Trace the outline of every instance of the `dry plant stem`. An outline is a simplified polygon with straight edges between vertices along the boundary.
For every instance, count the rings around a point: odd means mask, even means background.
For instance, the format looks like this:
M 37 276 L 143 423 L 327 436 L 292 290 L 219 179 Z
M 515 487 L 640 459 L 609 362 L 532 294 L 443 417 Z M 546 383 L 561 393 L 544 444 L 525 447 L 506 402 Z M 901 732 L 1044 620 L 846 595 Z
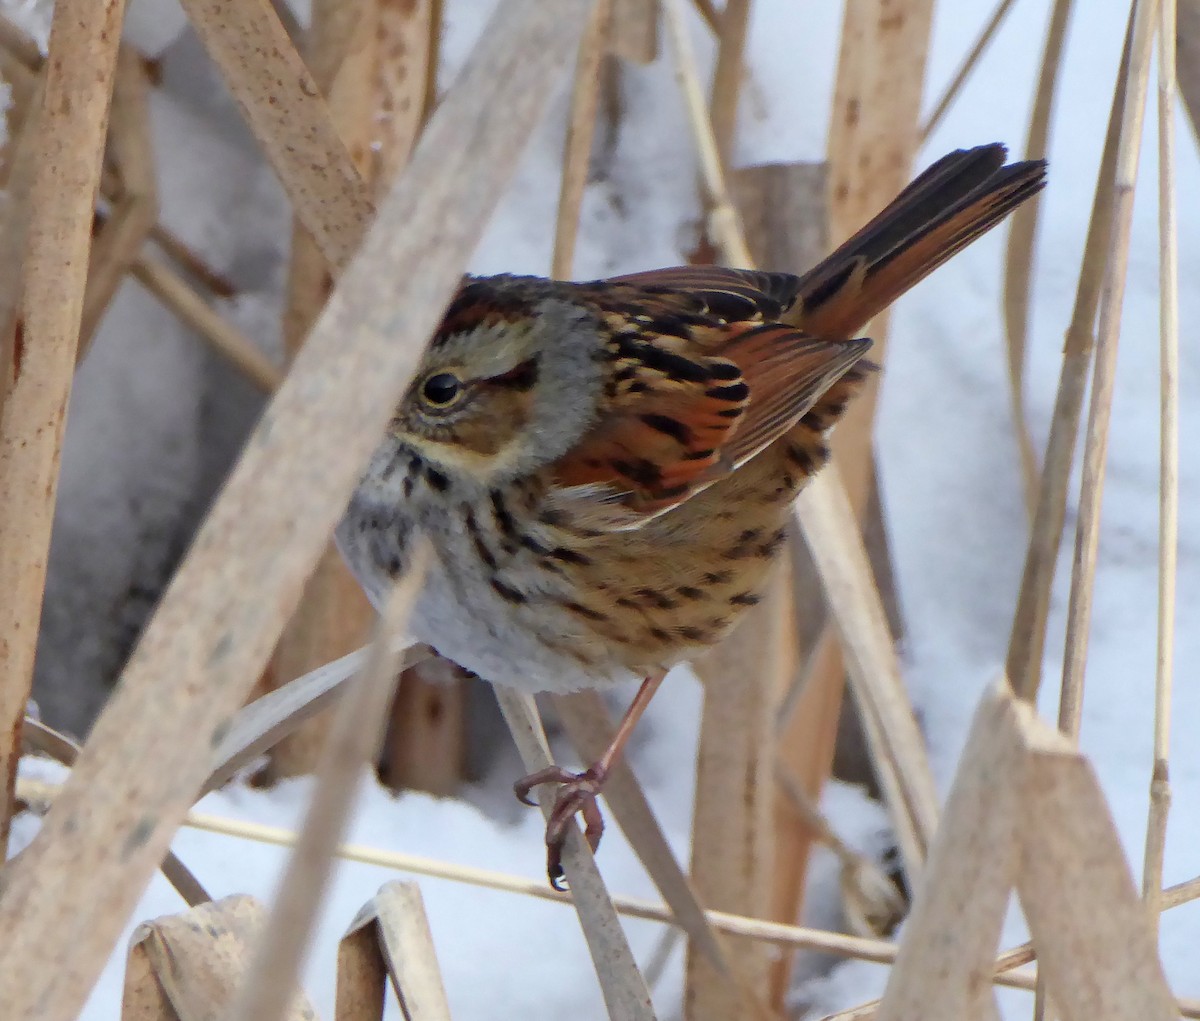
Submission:
M 304 55 L 357 171 L 366 183 L 373 185 L 371 147 L 376 126 L 375 87 L 377 65 L 378 0 L 317 0 L 312 5 Z M 308 581 L 301 600 L 288 623 L 262 679 L 262 688 L 273 689 L 360 646 L 369 634 L 374 615 L 366 597 L 331 542 Z M 296 216 L 293 228 L 281 328 L 286 359 L 294 358 L 329 297 L 335 277 L 313 237 Z M 330 721 L 329 715 L 307 722 L 274 747 L 258 780 L 267 783 L 280 778 L 314 772 L 321 755 Z
M 992 41 L 1016 0 L 999 0 L 996 6 L 981 32 L 946 87 L 919 133 L 919 141 L 922 146 L 937 128 L 948 109 L 954 103 Z
M 558 280 L 571 278 L 579 226 L 580 213 L 589 169 L 602 81 L 602 66 L 612 29 L 613 13 L 613 0 L 595 0 L 588 26 L 580 45 L 566 137 L 550 275 Z
M 605 784 L 604 796 L 615 820 L 619 824 L 678 921 L 698 950 L 706 954 L 715 967 L 728 976 L 733 973 L 721 944 L 710 927 L 689 879 L 678 862 L 630 766 L 622 757 L 613 764 Z M 554 708 L 581 759 L 586 762 L 596 761 L 611 745 L 616 730 L 602 698 L 595 690 L 585 690 L 568 695 L 554 696 Z
M 583 932 L 588 945 L 610 1017 L 638 1021 L 653 1021 L 654 1015 L 649 993 L 620 925 L 613 903 L 590 851 L 574 822 L 568 825 L 562 863 Z M 496 686 L 496 695 L 525 767 L 531 774 L 552 766 L 550 751 L 533 699 L 510 688 Z M 546 787 L 539 792 L 539 804 L 548 820 L 555 798 L 545 796 Z
M 432 555 L 427 541 L 421 541 L 405 575 L 393 589 L 385 603 L 361 675 L 336 710 L 318 768 L 316 784 L 295 849 L 280 880 L 277 897 L 257 951 L 230 1014 L 231 1021 L 281 1021 L 295 992 L 301 964 L 332 873 L 333 858 L 354 808 L 365 767 L 379 749 L 399 663 L 393 639 L 403 630 L 420 589 Z
M 1035 512 L 1038 486 L 1037 459 L 1028 427 L 1024 396 L 1024 382 L 1035 241 L 1041 199 L 1025 203 L 1014 213 L 1009 230 L 1004 277 L 1003 301 L 1013 422 L 1022 468 L 1026 503 L 1031 520 Z M 1045 158 L 1064 45 L 1073 0 L 1055 0 L 1046 37 L 1024 154 L 1025 159 Z
M 710 111 L 714 135 L 722 163 L 728 173 L 737 120 L 738 105 L 744 71 L 744 53 L 752 0 L 726 0 L 720 22 L 716 65 L 713 76 Z
M 1200 132 L 1200 0 L 1177 0 L 1177 30 L 1176 53 L 1177 84 L 1195 134 Z
M 140 255 L 131 266 L 131 275 L 188 326 L 194 330 L 264 393 L 273 393 L 282 382 L 284 374 L 248 337 L 221 317 L 181 276 L 164 264 L 146 255 Z
M 922 738 L 907 698 L 879 593 L 872 582 L 866 551 L 858 534 L 844 528 L 853 517 L 835 462 L 807 485 L 797 501 L 799 519 L 829 599 L 834 622 L 838 629 L 876 769 L 892 813 L 901 853 L 910 886 L 918 887 L 928 848 L 937 825 L 938 801 Z
M 244 706 L 235 716 L 212 756 L 210 772 L 201 789 L 202 794 L 217 789 L 300 725 L 339 698 L 347 680 L 358 671 L 366 656 L 367 649 L 362 648 L 296 679 Z M 400 669 L 406 669 L 433 655 L 430 647 L 406 640 L 397 644 L 396 650 L 402 657 Z
M 385 984 L 391 979 L 405 1021 L 450 1021 L 450 1012 L 427 916 L 418 883 L 392 881 L 385 884 L 358 915 L 338 948 L 337 1000 L 335 1010 L 336 1021 L 378 1021 L 383 1017 Z
M 886 728 L 877 716 L 866 722 L 877 766 L 894 777 L 889 790 L 898 828 L 905 834 L 901 842 L 910 878 L 914 883 L 936 824 L 937 798 L 921 738 L 904 697 L 899 668 L 879 593 L 874 585 L 861 538 L 848 522 L 854 520 L 853 512 L 841 506 L 848 496 L 834 465 L 830 465 L 800 495 L 801 525 L 809 545 L 830 555 L 817 561 L 844 642 L 854 645 L 848 650 L 853 675 L 863 686 L 863 697 L 885 714 Z M 682 0 L 664 0 L 664 11 L 698 151 L 703 180 L 712 206 L 710 230 L 728 264 L 750 267 L 752 263 L 735 208 L 728 195 L 711 125 L 707 117 L 684 18 Z
M 238 291 L 234 283 L 207 263 L 202 257 L 174 233 L 159 222 L 151 227 L 149 234 L 151 240 L 174 262 L 189 275 L 195 278 L 215 297 L 231 297 Z
M 662 0 L 663 10 L 674 58 L 677 79 L 682 90 L 697 150 L 702 181 L 710 207 L 709 233 L 717 243 L 727 264 L 750 268 L 753 262 L 741 229 L 739 217 L 727 191 L 722 160 L 706 104 L 695 55 L 688 32 L 684 0 Z
M 7 841 L 22 721 L 31 686 L 61 448 L 86 285 L 94 206 L 124 6 L 123 0 L 61 0 L 54 11 L 31 190 L 26 251 L 22 267 L 20 304 L 14 323 L 0 325 L 15 331 L 11 362 L 0 365 L 0 390 L 8 389 L 0 419 L 0 491 L 6 505 L 0 519 L 0 697 L 0 858 Z
M 339 858 L 392 870 L 570 905 L 573 895 L 550 890 L 543 878 L 528 878 L 355 844 L 343 844 L 335 850 Z M 896 943 L 770 921 L 710 910 L 705 913 L 715 929 L 732 936 L 767 941 L 781 947 L 811 950 L 884 964 L 894 963 L 897 951 Z M 294 831 L 194 812 L 184 819 L 185 827 L 285 848 L 294 846 L 298 836 Z M 997 955 L 994 964 L 997 985 L 1033 990 L 1036 975 L 1030 970 L 1013 971 L 1037 959 L 1031 943 L 1025 943 Z M 620 916 L 679 925 L 669 906 L 617 895 L 611 900 Z M 1164 908 L 1170 909 L 1200 898 L 1200 878 L 1168 888 L 1163 893 Z M 22 799 L 51 801 L 61 793 L 61 787 L 23 777 L 17 789 Z M 1200 1018 L 1200 1003 L 1181 999 L 1181 1016 Z M 840 1018 L 873 1016 L 874 1003 L 861 1005 L 851 1012 L 835 1015 Z
M 25 717 L 23 724 L 23 741 L 27 748 L 45 754 L 63 765 L 72 766 L 78 757 L 79 746 L 66 736 L 29 717 Z M 196 877 L 173 852 L 167 852 L 159 869 L 188 905 L 193 907 L 212 899 Z
M 155 222 L 158 214 L 156 170 L 149 123 L 148 78 L 141 57 L 129 47 L 122 47 L 118 53 L 108 131 L 108 158 L 114 166 L 118 193 L 108 216 L 93 240 L 76 358 L 82 359 L 102 318 Z
M 43 78 L 38 76 L 27 100 L 25 115 L 18 131 L 4 148 L 8 178 L 2 185 L 7 198 L 0 210 L 0 344 L 0 364 L 5 370 L 0 376 L 0 421 L 12 377 L 7 368 L 13 364 L 21 291 L 21 265 L 26 250 L 30 212 L 29 197 L 38 166 L 40 137 L 38 125 L 43 107 Z
M 269 0 L 241 0 L 233 5 L 223 0 L 183 0 L 182 5 L 207 51 L 217 63 L 268 158 L 283 183 L 298 216 L 318 241 L 327 259 L 340 271 L 354 254 L 371 219 L 372 205 L 370 190 L 358 174 L 311 73 L 299 57 Z
M 1080 506 L 1067 617 L 1065 653 L 1059 715 L 1060 730 L 1074 737 L 1078 735 L 1099 537 L 1099 529 L 1117 351 L 1128 258 L 1134 196 L 1153 41 L 1157 24 L 1157 0 L 1135 0 L 1127 101 L 1122 116 L 1113 194 L 1114 212 L 1113 237 L 1101 295 L 1094 373 L 1083 457 Z
M 712 32 L 716 35 L 720 34 L 723 11 L 718 11 L 712 0 L 693 0 L 696 10 Z
M 1160 0 L 1158 83 L 1160 298 L 1160 344 L 1161 354 L 1158 624 L 1155 698 L 1154 750 L 1143 874 L 1143 894 L 1156 929 L 1159 921 L 1167 821 L 1171 798 L 1169 779 L 1169 746 L 1173 673 L 1178 531 L 1179 442 L 1178 401 L 1179 345 L 1178 244 L 1174 173 L 1175 155 L 1174 120 L 1176 61 L 1176 0 Z
M 584 0 L 559 0 L 552 9 L 537 0 L 506 0 L 426 131 L 411 166 L 384 202 L 370 232 L 285 381 L 268 408 L 152 619 L 44 826 L 0 894 L 0 925 L 7 934 L 10 967 L 0 974 L 0 1000 L 15 1018 L 36 1007 L 42 1021 L 62 1021 L 76 1014 L 126 918 L 210 768 L 211 753 L 267 657 L 389 416 L 461 277 L 461 272 L 561 71 L 575 49 L 589 6 Z M 53 952 L 58 968 L 34 968 Z
M 894 962 L 897 951 L 895 943 L 748 917 L 709 909 L 705 913 L 715 929 L 731 936 L 761 940 L 783 947 L 812 950 L 885 964 Z M 556 892 L 543 879 L 522 877 L 359 845 L 345 844 L 336 850 L 340 858 L 389 869 L 571 905 L 576 896 L 569 892 Z M 183 820 L 187 827 L 283 847 L 293 847 L 297 838 L 295 831 L 193 812 Z M 1034 960 L 1032 946 L 1026 944 L 999 955 L 996 960 L 997 983 L 1032 990 L 1034 981 L 1033 972 L 1013 970 Z M 618 895 L 610 901 L 621 916 L 679 925 L 669 906 Z M 32 797 L 54 798 L 56 787 L 22 779 L 19 790 Z
M 1044 642 L 1058 552 L 1062 536 L 1081 410 L 1095 341 L 1094 327 L 1113 226 L 1112 192 L 1117 156 L 1117 140 L 1126 100 L 1126 83 L 1132 28 L 1131 19 L 1117 80 L 1079 277 L 1073 314 L 1065 336 L 1064 356 L 1043 467 L 1038 501 L 1031 530 L 1006 658 L 1006 673 L 1018 696 L 1035 703 L 1040 682 Z

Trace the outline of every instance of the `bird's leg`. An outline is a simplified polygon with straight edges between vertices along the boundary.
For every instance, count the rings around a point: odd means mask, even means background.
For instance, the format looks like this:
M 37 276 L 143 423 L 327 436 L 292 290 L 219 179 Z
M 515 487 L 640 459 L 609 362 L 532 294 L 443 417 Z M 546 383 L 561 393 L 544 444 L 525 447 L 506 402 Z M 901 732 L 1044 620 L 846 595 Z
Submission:
M 596 799 L 637 724 L 666 675 L 666 671 L 659 671 L 646 677 L 622 719 L 612 740 L 600 758 L 583 773 L 572 773 L 558 766 L 552 766 L 529 775 L 514 783 L 514 793 L 524 804 L 535 805 L 528 797 L 533 788 L 545 783 L 555 783 L 560 785 L 546 828 L 547 869 L 551 884 L 556 889 L 562 889 L 561 853 L 571 819 L 577 813 L 581 813 L 585 827 L 584 834 L 593 853 L 598 848 L 604 825 Z

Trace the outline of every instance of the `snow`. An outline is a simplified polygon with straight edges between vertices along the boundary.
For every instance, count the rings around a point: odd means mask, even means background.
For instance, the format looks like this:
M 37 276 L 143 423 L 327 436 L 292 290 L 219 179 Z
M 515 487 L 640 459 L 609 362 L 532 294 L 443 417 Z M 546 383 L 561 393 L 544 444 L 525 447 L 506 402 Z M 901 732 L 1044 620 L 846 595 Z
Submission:
M 894 317 L 877 432 L 883 493 L 906 628 L 905 669 L 943 792 L 950 782 L 974 708 L 1001 668 L 1025 544 L 1025 519 L 1009 407 L 998 293 L 1005 238 L 1000 231 L 973 246 L 900 302 Z M 149 604 L 257 410 L 258 399 L 134 286 L 126 286 L 81 368 L 71 406 L 39 669 L 39 698 L 51 721 L 82 727 L 141 622 L 136 592 Z M 1135 214 L 1081 740 L 1109 797 L 1135 876 L 1140 874 L 1150 765 L 1155 653 L 1158 363 L 1154 112 L 1152 96 Z M 165 83 L 152 97 L 166 221 L 244 288 L 222 311 L 275 353 L 289 216 L 278 186 L 260 163 L 232 104 L 168 0 L 134 0 L 133 36 L 165 57 Z M 1036 256 L 1027 397 L 1035 444 L 1045 443 L 1127 9 L 1119 0 L 1095 0 L 1069 31 Z M 504 1016 L 600 1018 L 604 1011 L 576 921 L 563 907 L 421 878 L 454 1016 L 459 1021 Z M 680 262 L 696 236 L 695 162 L 669 58 L 648 68 L 628 67 L 622 86 L 625 127 L 599 144 L 601 174 L 585 195 L 575 275 L 592 277 Z M 742 163 L 821 158 L 841 21 L 838 6 L 758 0 L 749 37 L 750 63 L 736 153 Z M 366 790 L 350 840 L 534 877 L 541 872 L 541 820 L 505 793 L 520 766 L 509 750 L 458 801 Z M 1017 4 L 981 66 L 917 160 L 919 166 L 956 147 L 1001 139 L 1020 151 L 1044 33 L 1045 5 Z M 475 272 L 544 272 L 549 262 L 567 98 L 561 88 L 471 266 Z M 1185 332 L 1182 353 L 1182 458 L 1175 734 L 1185 737 L 1200 718 L 1200 690 L 1189 682 L 1200 648 L 1200 452 L 1187 438 L 1200 435 L 1200 349 Z M 699 689 L 684 669 L 664 686 L 632 748 L 632 761 L 680 857 L 686 859 Z M 269 900 L 283 857 L 281 850 L 184 829 L 173 847 L 216 896 L 244 891 Z M 322 1016 L 331 1017 L 334 944 L 359 908 L 392 873 L 343 862 L 321 924 L 305 984 Z M 1174 798 L 1166 861 L 1167 884 L 1200 874 L 1200 747 L 1177 739 L 1170 764 Z M 811 962 L 797 978 L 792 1005 L 811 1018 L 870 999 L 882 990 L 886 968 L 849 961 L 822 975 Z M 200 811 L 289 827 L 297 824 L 310 784 L 297 780 L 266 794 L 237 785 L 204 799 Z M 931 103 L 982 26 L 982 5 L 937 5 L 926 103 Z M 1191 904 L 1164 915 L 1161 950 L 1178 994 L 1200 996 L 1194 949 L 1200 937 L 1200 907 Z M 850 842 L 877 856 L 887 842 L 881 811 L 857 790 L 835 784 L 826 806 Z M 1054 719 L 1077 488 L 1073 488 L 1047 646 L 1042 713 Z M 442 85 L 452 82 L 495 0 L 456 0 L 448 6 Z M 1181 310 L 1185 325 L 1200 313 L 1200 206 L 1179 202 Z M 653 897 L 652 887 L 614 827 L 601 850 L 600 865 L 614 892 Z M 808 919 L 837 924 L 836 864 L 825 854 L 816 861 Z M 1198 194 L 1200 166 L 1191 125 L 1178 116 L 1178 178 L 1181 197 Z M 114 1017 L 121 987 L 122 945 L 82 1016 L 93 1021 Z M 177 896 L 156 877 L 129 924 L 182 909 Z M 655 994 L 661 1017 L 676 1016 L 682 979 L 678 952 Z M 627 929 L 639 962 L 651 958 L 660 927 L 631 921 Z M 3 0 L 32 29 L 49 23 L 44 0 Z M 1027 1016 L 1026 994 L 1001 992 L 1006 1018 Z M 1014 911 L 1002 942 L 1018 944 L 1026 934 Z M 27 760 L 22 769 L 45 776 L 58 772 Z M 711 45 L 697 26 L 699 53 L 711 60 Z M 17 833 L 26 840 L 37 824 L 24 816 Z M 80 677 L 92 682 L 87 700 L 78 698 Z

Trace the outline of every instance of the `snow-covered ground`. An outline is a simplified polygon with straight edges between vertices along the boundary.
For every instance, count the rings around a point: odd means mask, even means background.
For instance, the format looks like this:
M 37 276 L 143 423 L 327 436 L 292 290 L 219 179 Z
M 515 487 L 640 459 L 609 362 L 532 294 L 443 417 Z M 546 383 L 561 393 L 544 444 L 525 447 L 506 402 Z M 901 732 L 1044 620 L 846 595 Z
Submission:
M 1003 235 L 980 241 L 898 304 L 877 431 L 885 506 L 906 625 L 905 668 L 943 790 L 951 778 L 974 706 L 1002 662 L 1025 543 L 1025 522 L 1007 393 L 999 298 Z M 247 391 L 230 399 L 231 377 L 132 285 L 122 294 L 80 372 L 71 408 L 38 691 L 48 701 L 81 671 L 97 682 L 114 668 L 131 627 L 128 618 L 108 611 L 131 586 L 154 586 L 216 481 L 256 405 Z M 1158 363 L 1155 154 L 1151 129 L 1144 150 L 1120 358 L 1082 739 L 1099 772 L 1136 874 L 1140 871 L 1149 774 L 1155 639 Z M 274 345 L 288 219 L 284 202 L 188 36 L 168 45 L 171 0 L 131 4 L 147 45 L 166 46 L 166 82 L 152 100 L 166 220 L 247 290 L 227 312 L 269 348 Z M 421 880 L 455 1019 L 603 1017 L 603 1008 L 573 913 L 558 906 Z M 1037 253 L 1028 382 L 1031 428 L 1039 445 L 1045 440 L 1127 9 L 1123 0 L 1094 0 L 1075 20 L 1068 40 Z M 695 236 L 693 151 L 668 60 L 624 75 L 625 126 L 586 197 L 575 273 L 586 278 L 679 262 Z M 820 159 L 825 140 L 840 17 L 839 6 L 758 0 L 737 151 L 740 163 Z M 1200 453 L 1188 439 L 1200 435 L 1200 346 L 1185 327 L 1182 356 L 1181 535 L 1172 812 L 1166 862 L 1167 884 L 1200 874 L 1200 748 L 1186 739 L 1200 719 L 1200 691 L 1193 682 L 1200 651 Z M 350 836 L 352 840 L 530 876 L 539 875 L 541 821 L 509 800 L 494 781 L 461 802 L 369 790 Z M 917 160 L 922 165 L 952 148 L 998 140 L 1022 147 L 1048 4 L 1017 4 L 976 75 Z M 545 272 L 549 262 L 566 93 L 559 95 L 471 266 L 476 271 Z M 683 671 L 657 699 L 631 757 L 681 857 L 687 854 L 690 761 L 699 712 L 699 688 Z M 174 848 L 216 896 L 244 891 L 269 899 L 283 852 L 184 829 Z M 375 868 L 342 866 L 305 981 L 322 1017 L 332 1014 L 333 944 L 361 904 L 390 876 Z M 1197 321 L 1200 169 L 1192 127 L 1178 116 L 1182 322 Z M 937 94 L 978 32 L 989 4 L 938 5 L 927 92 Z M 298 821 L 308 782 L 296 781 L 267 794 L 237 787 L 207 797 L 205 812 L 290 826 Z M 883 989 L 885 969 L 851 961 L 797 992 L 814 1017 L 873 997 Z M 1163 959 L 1178 994 L 1200 996 L 1194 949 L 1200 937 L 1200 906 L 1168 911 L 1162 926 Z M 828 798 L 831 812 L 854 840 L 878 850 L 879 816 L 856 791 L 837 787 Z M 465 56 L 493 0 L 450 0 L 446 80 Z M 632 854 L 613 829 L 601 853 L 601 867 L 615 892 L 653 895 Z M 1054 717 L 1067 586 L 1064 559 L 1052 612 L 1042 711 Z M 83 1017 L 106 1021 L 117 1013 L 123 953 L 117 953 Z M 179 899 L 156 877 L 132 921 L 178 911 Z M 677 960 L 657 992 L 662 1017 L 675 1014 L 681 978 Z M 645 962 L 657 938 L 655 925 L 629 924 L 636 955 Z M 1004 993 L 1008 1017 L 1025 1017 L 1025 994 Z M 37 18 L 49 8 L 43 0 L 3 0 Z M 1004 932 L 1006 945 L 1025 937 L 1016 917 Z M 829 904 L 833 885 L 825 881 L 814 900 Z M 27 839 L 35 823 L 23 818 L 17 836 Z

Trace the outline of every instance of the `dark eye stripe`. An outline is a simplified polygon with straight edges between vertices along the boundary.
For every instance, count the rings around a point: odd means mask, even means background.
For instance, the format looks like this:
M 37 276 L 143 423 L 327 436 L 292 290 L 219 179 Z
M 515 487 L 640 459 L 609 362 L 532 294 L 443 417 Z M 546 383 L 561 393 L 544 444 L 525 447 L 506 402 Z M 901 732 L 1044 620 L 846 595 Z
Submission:
M 489 380 L 490 384 L 518 392 L 526 392 L 530 390 L 538 383 L 538 363 L 536 357 L 525 361 L 503 374 L 493 377 Z

